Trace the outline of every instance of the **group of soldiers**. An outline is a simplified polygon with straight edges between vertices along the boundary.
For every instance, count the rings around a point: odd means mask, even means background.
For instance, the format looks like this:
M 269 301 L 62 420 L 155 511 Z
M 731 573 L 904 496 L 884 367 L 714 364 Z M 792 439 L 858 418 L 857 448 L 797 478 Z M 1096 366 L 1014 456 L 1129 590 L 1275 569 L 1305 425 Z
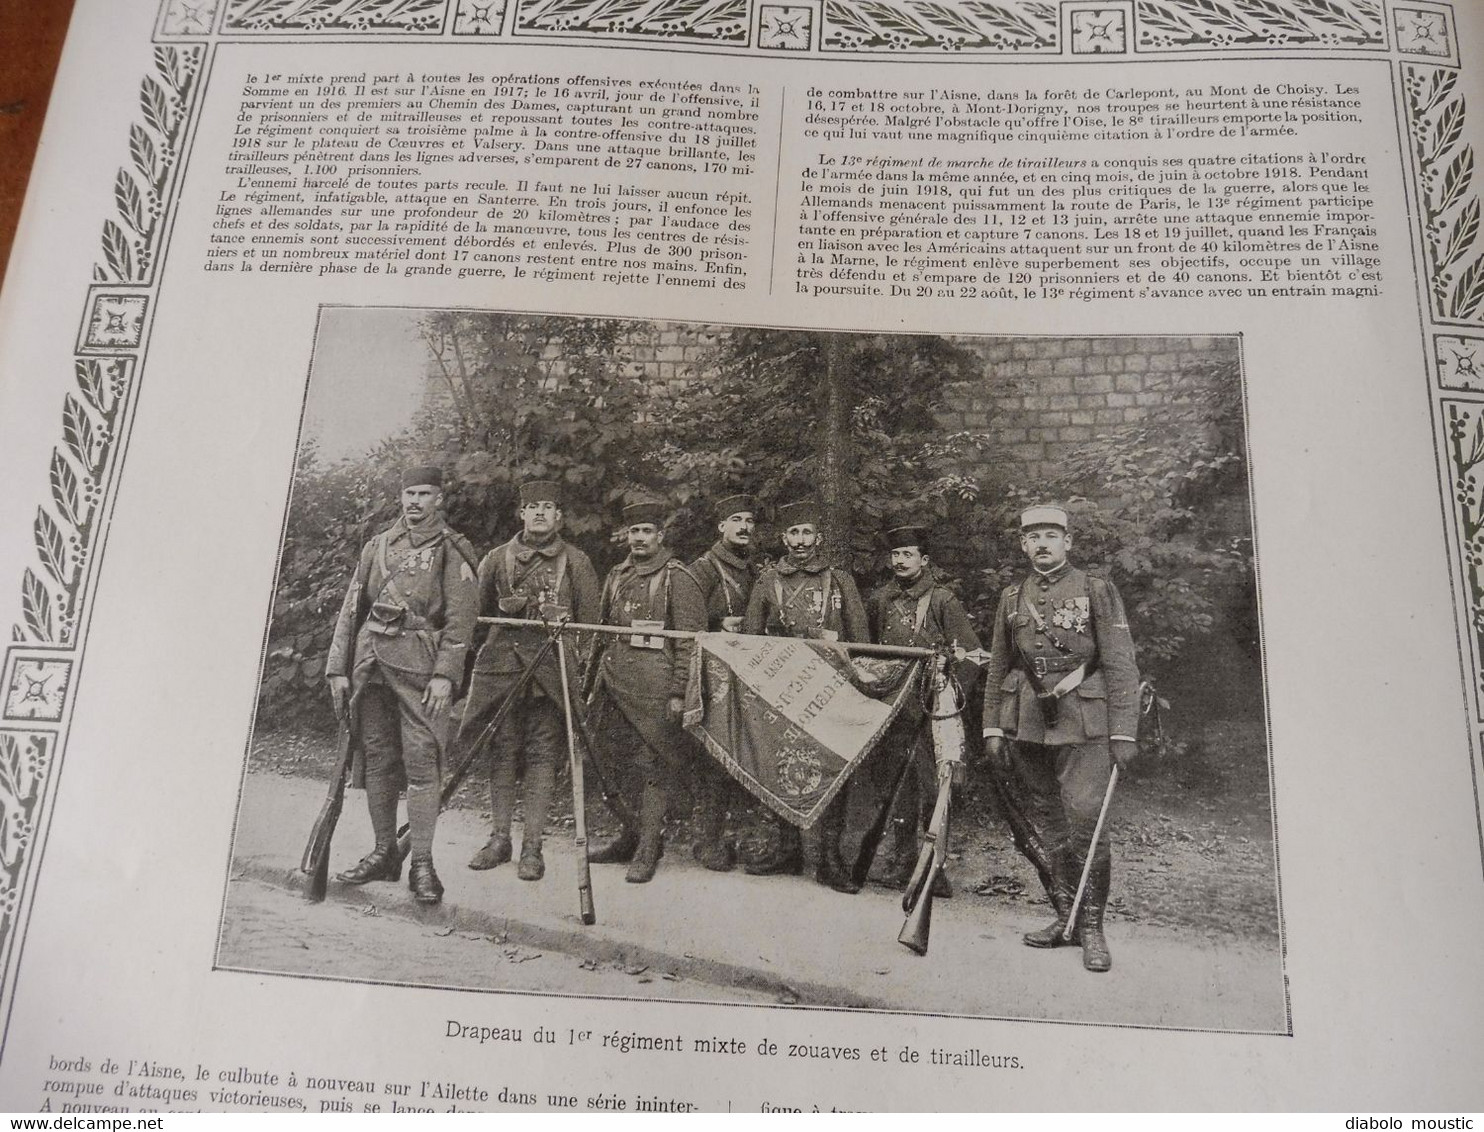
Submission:
M 962 687 L 973 687 L 983 653 L 972 621 L 932 565 L 929 531 L 913 525 L 885 533 L 893 578 L 862 601 L 854 579 L 826 557 L 819 504 L 807 499 L 777 509 L 784 554 L 771 562 L 754 547 L 757 507 L 750 496 L 734 495 L 715 502 L 716 542 L 691 564 L 683 563 L 666 544 L 667 506 L 656 501 L 631 504 L 622 515 L 628 555 L 600 584 L 588 555 L 562 537 L 561 485 L 535 480 L 520 485 L 519 533 L 482 557 L 442 517 L 443 472 L 429 465 L 404 472 L 399 521 L 365 545 L 340 611 L 325 671 L 338 716 L 354 720 L 375 846 L 338 880 L 351 884 L 400 879 L 404 857 L 395 830 L 399 794 L 407 797 L 409 886 L 419 903 L 438 904 L 443 892 L 433 861 L 446 718 L 481 630 L 453 750 L 485 746 L 490 772 L 491 834 L 467 865 L 481 871 L 517 860 L 511 834 L 518 785 L 525 801 L 517 877 L 536 882 L 545 874 L 542 843 L 560 760 L 567 756 L 566 709 L 578 684 L 540 632 L 480 622 L 480 617 L 624 627 L 633 635 L 588 635 L 572 652 L 585 659 L 585 720 L 635 805 L 617 835 L 589 845 L 590 861 L 626 863 L 629 883 L 650 882 L 662 857 L 666 822 L 681 803 L 696 804 L 694 855 L 708 870 L 797 875 L 805 865 L 800 831 L 771 817 L 743 854 L 727 833 L 727 815 L 746 806 L 745 793 L 681 726 L 693 640 L 660 630 L 731 632 L 953 650 Z M 983 744 L 993 774 L 1024 798 L 1056 922 L 1023 938 L 1030 947 L 1080 943 L 1086 969 L 1106 972 L 1112 965 L 1102 925 L 1112 869 L 1107 839 L 1092 837 L 1112 773 L 1136 755 L 1139 680 L 1126 616 L 1114 586 L 1069 564 L 1072 537 L 1066 510 L 1042 505 L 1020 515 L 1021 543 L 1030 564 L 1025 579 L 1001 593 L 985 672 Z M 911 696 L 852 784 L 888 794 L 901 781 L 880 882 L 906 886 L 937 790 L 938 772 L 924 706 Z M 849 798 L 842 790 L 819 818 L 815 880 L 839 892 L 861 887 L 840 854 Z M 1071 932 L 1066 930 L 1080 880 L 1085 891 Z M 939 872 L 935 895 L 952 896 L 946 875 Z

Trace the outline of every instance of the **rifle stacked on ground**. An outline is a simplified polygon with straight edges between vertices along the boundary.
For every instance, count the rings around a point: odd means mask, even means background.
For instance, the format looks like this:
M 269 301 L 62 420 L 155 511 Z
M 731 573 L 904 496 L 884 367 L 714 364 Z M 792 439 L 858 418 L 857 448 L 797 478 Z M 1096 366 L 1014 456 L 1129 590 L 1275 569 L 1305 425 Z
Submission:
M 931 819 L 922 842 L 912 876 L 903 895 L 902 910 L 907 915 L 897 940 L 920 956 L 928 951 L 934 890 L 945 867 L 949 836 L 949 823 L 953 786 L 962 778 L 966 740 L 963 719 L 963 691 L 947 672 L 947 655 L 940 653 L 934 675 L 934 694 L 930 720 L 937 770 L 938 791 Z

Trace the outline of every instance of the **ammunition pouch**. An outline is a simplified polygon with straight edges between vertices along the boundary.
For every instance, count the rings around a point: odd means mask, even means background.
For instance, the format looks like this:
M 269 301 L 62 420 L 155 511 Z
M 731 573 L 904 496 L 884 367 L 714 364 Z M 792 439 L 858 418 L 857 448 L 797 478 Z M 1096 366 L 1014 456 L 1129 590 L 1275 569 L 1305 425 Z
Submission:
M 498 598 L 498 605 L 502 613 L 511 616 L 519 615 L 525 611 L 529 600 L 525 595 L 514 594 Z
M 366 627 L 370 632 L 387 637 L 395 637 L 429 628 L 430 624 L 427 618 L 413 613 L 404 606 L 385 601 L 378 601 L 372 605 L 366 619 Z
M 406 607 L 385 601 L 378 601 L 373 603 L 367 615 L 366 626 L 369 631 L 384 636 L 398 636 L 408 626 L 405 624 L 408 614 Z

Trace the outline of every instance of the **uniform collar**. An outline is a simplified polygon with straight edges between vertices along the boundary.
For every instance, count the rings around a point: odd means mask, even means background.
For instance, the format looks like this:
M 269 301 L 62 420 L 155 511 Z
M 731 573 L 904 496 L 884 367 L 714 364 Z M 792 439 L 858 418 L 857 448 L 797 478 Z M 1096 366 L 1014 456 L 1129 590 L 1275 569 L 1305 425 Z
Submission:
M 405 516 L 399 517 L 392 529 L 391 542 L 404 538 L 415 548 L 419 548 L 441 537 L 448 528 L 442 514 L 435 511 L 431 516 L 415 526 L 408 523 Z
M 638 562 L 630 555 L 623 564 L 624 569 L 631 571 L 640 576 L 650 576 L 665 566 L 674 555 L 669 549 L 662 546 L 653 558 L 645 562 Z
M 892 579 L 896 590 L 896 596 L 918 599 L 931 590 L 935 582 L 929 569 L 924 569 L 921 575 L 911 585 L 903 585 L 900 580 Z
M 511 541 L 515 549 L 517 561 L 524 565 L 538 556 L 548 559 L 554 559 L 561 553 L 565 545 L 560 535 L 554 535 L 547 544 L 539 547 L 527 544 L 522 533 L 516 535 Z
M 1073 569 L 1069 561 L 1064 561 L 1061 565 L 1050 571 L 1039 571 L 1032 568 L 1032 577 L 1044 579 L 1049 585 L 1060 581 L 1068 575 Z
M 802 566 L 795 565 L 786 553 L 778 562 L 776 568 L 780 574 L 788 576 L 798 573 L 804 573 L 815 575 L 822 573 L 827 567 L 827 562 L 817 554 Z
M 710 553 L 724 563 L 738 570 L 746 571 L 750 564 L 750 559 L 743 557 L 730 548 L 724 541 L 719 539 L 710 549 Z

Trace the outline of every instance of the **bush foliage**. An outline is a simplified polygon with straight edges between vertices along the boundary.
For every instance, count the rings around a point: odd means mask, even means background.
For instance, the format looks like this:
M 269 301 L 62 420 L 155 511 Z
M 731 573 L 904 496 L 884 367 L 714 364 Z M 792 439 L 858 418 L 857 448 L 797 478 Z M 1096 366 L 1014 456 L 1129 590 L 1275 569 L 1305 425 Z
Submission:
M 482 554 L 515 531 L 519 482 L 532 477 L 558 479 L 566 491 L 565 535 L 590 552 L 600 573 L 623 557 L 616 531 L 624 503 L 656 495 L 672 504 L 671 544 L 689 560 L 716 537 L 708 503 L 724 494 L 749 490 L 764 504 L 758 546 L 776 554 L 780 540 L 767 518 L 776 505 L 813 493 L 827 506 L 827 541 L 837 559 L 855 572 L 864 593 L 888 577 L 876 536 L 900 522 L 925 522 L 934 529 L 933 562 L 988 633 L 999 590 L 1026 570 L 1014 525 L 1021 506 L 1057 498 L 1074 513 L 1075 560 L 1113 579 L 1126 600 L 1142 666 L 1155 675 L 1200 658 L 1199 641 L 1215 631 L 1235 636 L 1255 660 L 1257 645 L 1240 379 L 1235 355 L 1172 375 L 1159 419 L 1102 434 L 1048 482 L 1029 482 L 1013 463 L 999 460 L 988 433 L 949 433 L 938 423 L 945 396 L 993 380 L 980 356 L 963 343 L 944 337 L 715 328 L 703 358 L 663 384 L 638 355 L 653 326 L 616 320 L 473 313 L 437 313 L 422 322 L 429 360 L 427 397 L 406 430 L 359 459 L 326 464 L 311 444 L 299 454 L 271 624 L 260 710 L 265 722 L 326 721 L 322 666 L 333 622 L 361 545 L 397 516 L 397 471 L 404 463 L 438 460 L 452 473 L 445 510 Z

